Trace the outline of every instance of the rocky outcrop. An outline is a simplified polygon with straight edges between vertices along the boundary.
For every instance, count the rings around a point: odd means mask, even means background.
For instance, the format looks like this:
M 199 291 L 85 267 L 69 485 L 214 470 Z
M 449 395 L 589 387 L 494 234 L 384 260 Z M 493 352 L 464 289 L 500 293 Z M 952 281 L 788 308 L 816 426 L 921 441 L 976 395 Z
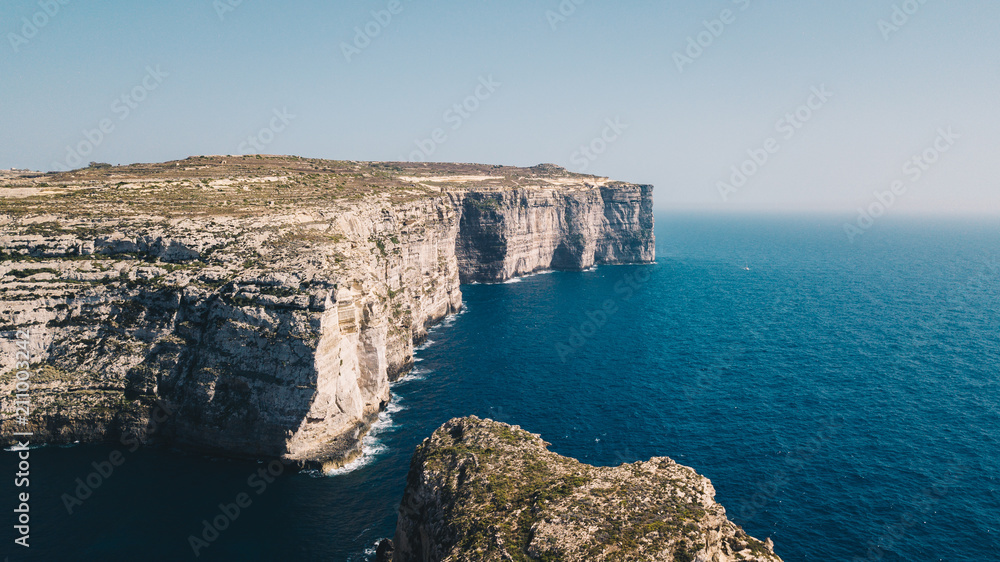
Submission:
M 154 438 L 234 456 L 274 456 L 304 463 L 340 465 L 359 453 L 361 436 L 390 398 L 389 383 L 412 367 L 414 345 L 426 337 L 428 327 L 461 307 L 460 282 L 500 281 L 542 269 L 581 269 L 597 264 L 647 262 L 653 259 L 651 188 L 569 173 L 552 165 L 526 169 L 490 166 L 339 162 L 282 157 L 195 157 L 184 161 L 7 178 L 0 190 L 0 329 L 12 342 L 16 329 L 32 331 L 31 428 L 38 441 L 61 442 Z M 13 433 L 13 371 L 0 374 L 1 435 Z M 0 357 L 3 367 L 15 365 L 15 346 L 4 344 Z
M 456 197 L 456 204 L 462 208 L 457 253 L 462 282 L 486 281 L 494 282 L 541 270 L 556 269 L 580 270 L 590 268 L 596 264 L 649 262 L 653 260 L 652 217 L 652 187 L 620 184 L 607 184 L 599 189 L 569 190 L 559 187 L 464 193 Z
M 770 543 L 754 539 L 725 517 L 725 509 L 714 501 L 715 491 L 709 480 L 665 457 L 614 467 L 594 467 L 550 452 L 542 439 L 515 426 L 471 417 L 450 420 L 417 448 L 413 458 L 393 540 L 379 546 L 380 562 L 495 561 L 517 560 L 588 561 L 781 562 Z

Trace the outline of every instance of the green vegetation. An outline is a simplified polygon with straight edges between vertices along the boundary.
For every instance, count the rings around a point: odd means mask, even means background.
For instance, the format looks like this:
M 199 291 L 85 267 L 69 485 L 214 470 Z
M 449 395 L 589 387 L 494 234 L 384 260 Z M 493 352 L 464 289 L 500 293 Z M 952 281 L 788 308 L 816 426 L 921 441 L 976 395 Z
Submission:
M 469 197 L 466 201 L 480 211 L 494 211 L 500 209 L 500 203 L 499 199 L 489 198 Z
M 693 562 L 707 546 L 706 524 L 712 519 L 702 502 L 702 477 L 666 459 L 617 467 L 592 467 L 547 451 L 543 442 L 528 432 L 496 422 L 469 418 L 438 430 L 430 441 L 420 446 L 415 459 L 422 467 L 421 481 L 435 490 L 435 505 L 442 505 L 447 527 L 436 532 L 435 540 L 444 542 L 452 554 L 462 553 L 458 560 L 499 559 L 500 547 L 513 560 L 640 560 L 666 551 L 674 562 Z M 717 528 L 732 552 L 748 551 L 766 558 L 770 553 L 765 546 L 734 526 Z
M 37 274 L 48 273 L 58 276 L 60 271 L 52 268 L 38 268 L 36 269 L 31 269 L 11 270 L 6 274 L 18 279 L 23 279 Z
M 43 183 L 37 173 L 5 179 L 8 188 L 46 188 L 44 193 L 23 197 L 0 197 L 0 213 L 16 217 L 47 214 L 56 203 L 65 217 L 77 220 L 101 220 L 111 217 L 133 217 L 148 215 L 166 217 L 223 216 L 258 216 L 263 206 L 295 210 L 340 201 L 354 201 L 378 195 L 394 203 L 439 196 L 439 189 L 461 189 L 479 185 L 475 182 L 456 183 L 434 181 L 435 176 L 489 176 L 491 185 L 512 187 L 539 177 L 578 177 L 582 180 L 594 177 L 571 173 L 553 166 L 521 168 L 467 164 L 375 163 L 255 155 L 251 156 L 195 157 L 173 162 L 111 166 L 101 163 L 70 172 L 45 174 Z M 35 230 L 42 235 L 71 234 L 79 227 L 53 225 L 37 225 Z M 484 198 L 475 203 L 485 210 L 498 207 L 495 198 Z

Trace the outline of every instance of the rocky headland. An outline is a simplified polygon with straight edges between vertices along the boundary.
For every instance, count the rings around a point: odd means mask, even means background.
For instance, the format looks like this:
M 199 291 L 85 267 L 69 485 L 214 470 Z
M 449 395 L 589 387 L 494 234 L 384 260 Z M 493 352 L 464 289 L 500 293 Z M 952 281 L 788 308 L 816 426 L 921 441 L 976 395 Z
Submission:
M 157 164 L 114 166 L 99 164 L 67 173 L 5 172 L 0 179 L 0 331 L 11 344 L 18 329 L 31 332 L 30 428 L 37 443 L 162 440 L 178 446 L 236 457 L 273 457 L 322 468 L 342 465 L 360 453 L 361 437 L 390 399 L 389 383 L 413 367 L 413 347 L 426 337 L 427 328 L 462 307 L 460 283 L 500 281 L 546 269 L 580 270 L 599 264 L 642 263 L 654 260 L 652 187 L 571 173 L 550 164 L 526 168 L 481 165 L 350 162 L 267 156 L 210 156 Z M 16 345 L 0 349 L 0 434 L 9 444 L 12 432 L 24 429 L 14 417 Z
M 551 452 L 542 437 L 502 423 L 470 417 L 450 420 L 417 448 L 411 464 L 394 538 L 379 544 L 378 562 L 604 561 L 669 562 L 780 562 L 771 542 L 754 539 L 725 517 L 725 509 L 714 501 L 715 490 L 708 479 L 666 457 L 612 467 L 594 467 Z

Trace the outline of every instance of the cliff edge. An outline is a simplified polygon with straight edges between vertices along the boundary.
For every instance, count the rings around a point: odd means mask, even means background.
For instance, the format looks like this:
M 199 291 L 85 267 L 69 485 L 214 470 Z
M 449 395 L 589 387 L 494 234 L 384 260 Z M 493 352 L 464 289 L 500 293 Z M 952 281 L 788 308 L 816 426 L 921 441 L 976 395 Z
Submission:
M 725 509 L 714 501 L 715 490 L 708 479 L 666 457 L 612 467 L 594 467 L 548 451 L 548 444 L 537 435 L 502 423 L 470 417 L 450 420 L 417 448 L 413 458 L 393 540 L 380 543 L 379 562 L 497 561 L 522 560 L 569 561 L 780 562 L 769 539 L 766 543 L 751 537 L 725 517 Z
M 571 173 L 550 164 L 527 168 L 478 165 L 330 161 L 278 156 L 207 156 L 160 164 L 104 165 L 62 173 L 11 172 L 0 177 L 0 331 L 9 342 L 0 349 L 0 365 L 10 370 L 20 359 L 14 340 L 18 329 L 31 333 L 29 430 L 39 442 L 57 443 L 162 439 L 177 445 L 233 456 L 282 458 L 305 464 L 340 466 L 360 454 L 360 438 L 390 399 L 389 383 L 412 367 L 414 345 L 426 337 L 428 327 L 461 308 L 461 282 L 496 282 L 545 269 L 585 269 L 597 264 L 644 263 L 654 260 L 652 187 Z M 0 434 L 6 442 L 25 427 L 14 418 L 17 383 L 14 370 L 0 372 Z

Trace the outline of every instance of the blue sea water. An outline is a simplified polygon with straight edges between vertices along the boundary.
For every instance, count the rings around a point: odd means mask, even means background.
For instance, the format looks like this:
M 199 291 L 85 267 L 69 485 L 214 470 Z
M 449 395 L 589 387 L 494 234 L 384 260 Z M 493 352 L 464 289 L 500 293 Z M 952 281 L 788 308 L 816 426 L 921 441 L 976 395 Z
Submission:
M 473 414 L 515 424 L 542 435 L 556 452 L 602 466 L 666 455 L 710 477 L 730 517 L 758 538 L 771 537 L 785 561 L 1000 561 L 1000 221 L 884 220 L 851 244 L 834 218 L 723 218 L 657 216 L 658 264 L 536 275 L 510 284 L 464 286 L 466 311 L 437 327 L 419 354 L 416 372 L 393 387 L 397 399 L 369 442 L 370 457 L 352 471 L 330 477 L 285 472 L 263 487 L 251 477 L 264 465 L 209 458 L 156 448 L 123 453 L 125 460 L 70 516 L 59 498 L 116 449 L 105 445 L 32 450 L 32 548 L 1 547 L 11 560 L 195 560 L 187 539 L 243 492 L 253 500 L 197 560 L 369 560 L 377 539 L 391 535 L 412 449 L 450 417 Z M 2 474 L 13 474 L 13 454 L 0 454 Z

